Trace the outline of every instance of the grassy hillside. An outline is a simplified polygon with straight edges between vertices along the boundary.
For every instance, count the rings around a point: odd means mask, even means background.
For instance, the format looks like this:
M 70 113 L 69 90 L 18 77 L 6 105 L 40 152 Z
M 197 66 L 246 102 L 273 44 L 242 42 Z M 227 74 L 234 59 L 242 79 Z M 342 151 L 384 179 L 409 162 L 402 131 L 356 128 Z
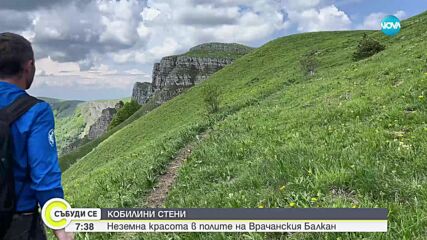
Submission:
M 158 176 L 179 150 L 207 129 L 211 129 L 209 138 L 195 149 L 181 170 L 178 180 L 166 203 L 167 207 L 383 207 L 390 209 L 389 233 L 333 234 L 172 234 L 163 235 L 141 234 L 139 239 L 406 239 L 425 239 L 427 220 L 427 166 L 424 161 L 427 157 L 427 47 L 424 41 L 427 36 L 427 13 L 403 22 L 402 32 L 395 38 L 384 37 L 380 32 L 353 31 L 349 32 L 326 32 L 295 35 L 275 40 L 239 59 L 214 75 L 208 80 L 136 120 L 113 134 L 66 171 L 63 179 L 67 198 L 74 207 L 145 207 L 145 198 L 155 183 Z M 352 54 L 364 32 L 385 44 L 386 50 L 365 60 L 353 63 Z M 221 90 L 220 112 L 209 116 L 203 102 L 204 88 L 215 87 Z M 309 78 L 302 72 L 300 64 L 301 56 L 316 50 L 320 65 L 316 74 Z M 99 234 L 82 235 L 80 239 L 127 239 L 130 235 Z

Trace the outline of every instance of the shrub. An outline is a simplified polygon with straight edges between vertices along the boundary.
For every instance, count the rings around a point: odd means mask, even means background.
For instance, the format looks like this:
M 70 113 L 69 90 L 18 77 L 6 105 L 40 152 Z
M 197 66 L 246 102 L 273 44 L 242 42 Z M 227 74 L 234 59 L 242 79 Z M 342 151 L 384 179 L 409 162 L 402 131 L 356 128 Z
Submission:
M 319 65 L 319 62 L 316 56 L 317 52 L 316 51 L 312 51 L 305 55 L 304 55 L 300 61 L 301 67 L 305 75 L 313 76 L 315 73 L 315 72 Z
M 219 111 L 220 93 L 219 87 L 209 86 L 205 88 L 203 93 L 204 97 L 204 101 L 206 105 L 208 112 L 212 114 L 213 113 L 215 113 Z
M 124 121 L 134 114 L 137 110 L 138 111 L 141 106 L 136 101 L 132 100 L 132 101 L 125 103 L 123 107 L 119 109 L 117 113 L 114 116 L 112 121 L 109 126 L 109 130 L 117 126 Z
M 362 38 L 358 44 L 356 51 L 356 52 L 353 53 L 353 59 L 356 61 L 364 59 L 372 56 L 384 50 L 385 46 L 381 44 L 381 43 L 370 37 L 365 33 Z

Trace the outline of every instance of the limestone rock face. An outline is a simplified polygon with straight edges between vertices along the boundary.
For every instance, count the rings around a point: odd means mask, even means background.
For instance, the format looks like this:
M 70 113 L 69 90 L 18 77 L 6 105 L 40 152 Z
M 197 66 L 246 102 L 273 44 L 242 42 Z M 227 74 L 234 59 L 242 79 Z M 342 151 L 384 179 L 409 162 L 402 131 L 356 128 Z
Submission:
M 136 83 L 134 87 L 132 99 L 136 100 L 139 104 L 143 104 L 153 98 L 157 104 L 161 104 L 169 100 L 179 94 L 184 90 L 197 84 L 205 80 L 210 76 L 221 69 L 230 64 L 236 59 L 252 50 L 253 49 L 239 44 L 207 43 L 191 48 L 188 53 L 182 55 L 163 57 L 160 62 L 154 64 L 152 76 L 152 83 Z
M 234 61 L 230 59 L 192 57 L 186 56 L 173 56 L 164 58 L 158 63 L 154 65 L 153 72 L 153 85 L 154 91 L 160 90 L 167 86 L 190 87 L 208 78 L 209 76 L 218 71 L 227 65 L 232 63 Z
M 154 64 L 152 79 L 152 83 L 135 83 L 133 90 L 132 99 L 136 101 L 141 105 L 145 103 L 152 97 L 155 97 L 156 104 L 161 104 L 180 94 L 183 90 L 203 81 L 213 74 L 234 61 L 230 59 L 190 57 L 186 56 L 168 56 L 170 57 L 165 57 L 158 63 Z
M 98 138 L 104 134 L 108 128 L 108 127 L 117 111 L 115 108 L 108 108 L 103 110 L 100 118 L 91 126 L 89 131 L 88 138 L 91 140 Z
M 150 98 L 153 92 L 152 84 L 147 82 L 137 82 L 136 84 L 135 82 L 133 89 L 132 100 L 133 100 L 137 102 L 141 105 L 147 102 L 149 98 Z
M 100 137 L 107 132 L 109 126 L 112 121 L 114 116 L 117 112 L 118 110 L 124 106 L 124 103 L 121 101 L 116 104 L 114 108 L 107 108 L 102 110 L 101 116 L 97 119 L 93 125 L 91 125 L 89 130 L 88 137 L 89 140 L 93 140 L 98 138 Z

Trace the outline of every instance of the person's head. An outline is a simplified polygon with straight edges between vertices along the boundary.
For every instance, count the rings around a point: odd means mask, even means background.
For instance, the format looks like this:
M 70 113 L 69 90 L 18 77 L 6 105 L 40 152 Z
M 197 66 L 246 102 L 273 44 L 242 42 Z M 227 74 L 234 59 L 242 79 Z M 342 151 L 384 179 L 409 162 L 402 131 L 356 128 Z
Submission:
M 0 81 L 4 81 L 9 82 L 15 84 L 24 89 L 29 89 L 33 81 L 35 73 L 35 66 L 34 53 L 31 44 L 28 40 L 21 36 L 17 34 L 11 33 L 0 33 Z

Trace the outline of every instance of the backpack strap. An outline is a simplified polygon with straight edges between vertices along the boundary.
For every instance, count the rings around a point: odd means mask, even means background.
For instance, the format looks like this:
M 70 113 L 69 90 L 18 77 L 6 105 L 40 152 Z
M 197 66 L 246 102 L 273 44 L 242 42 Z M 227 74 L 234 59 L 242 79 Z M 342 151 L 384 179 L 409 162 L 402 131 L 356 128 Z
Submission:
M 16 99 L 14 102 L 7 107 L 0 110 L 0 126 L 6 127 L 10 127 L 10 125 L 18 119 L 33 107 L 33 106 L 42 101 L 38 99 L 27 94 L 24 94 Z M 24 184 L 17 194 L 17 200 L 20 197 L 24 188 Z M 27 166 L 26 171 L 26 178 L 30 178 L 30 170 Z M 8 144 L 4 144 L 4 148 L 8 147 Z M 4 153 L 5 153 L 7 149 L 2 149 Z
M 18 119 L 37 103 L 41 102 L 40 100 L 34 97 L 24 94 L 24 95 L 20 97 L 12 103 L 12 104 L 5 108 L 0 110 L 0 121 L 2 121 L 8 125 L 9 125 Z

